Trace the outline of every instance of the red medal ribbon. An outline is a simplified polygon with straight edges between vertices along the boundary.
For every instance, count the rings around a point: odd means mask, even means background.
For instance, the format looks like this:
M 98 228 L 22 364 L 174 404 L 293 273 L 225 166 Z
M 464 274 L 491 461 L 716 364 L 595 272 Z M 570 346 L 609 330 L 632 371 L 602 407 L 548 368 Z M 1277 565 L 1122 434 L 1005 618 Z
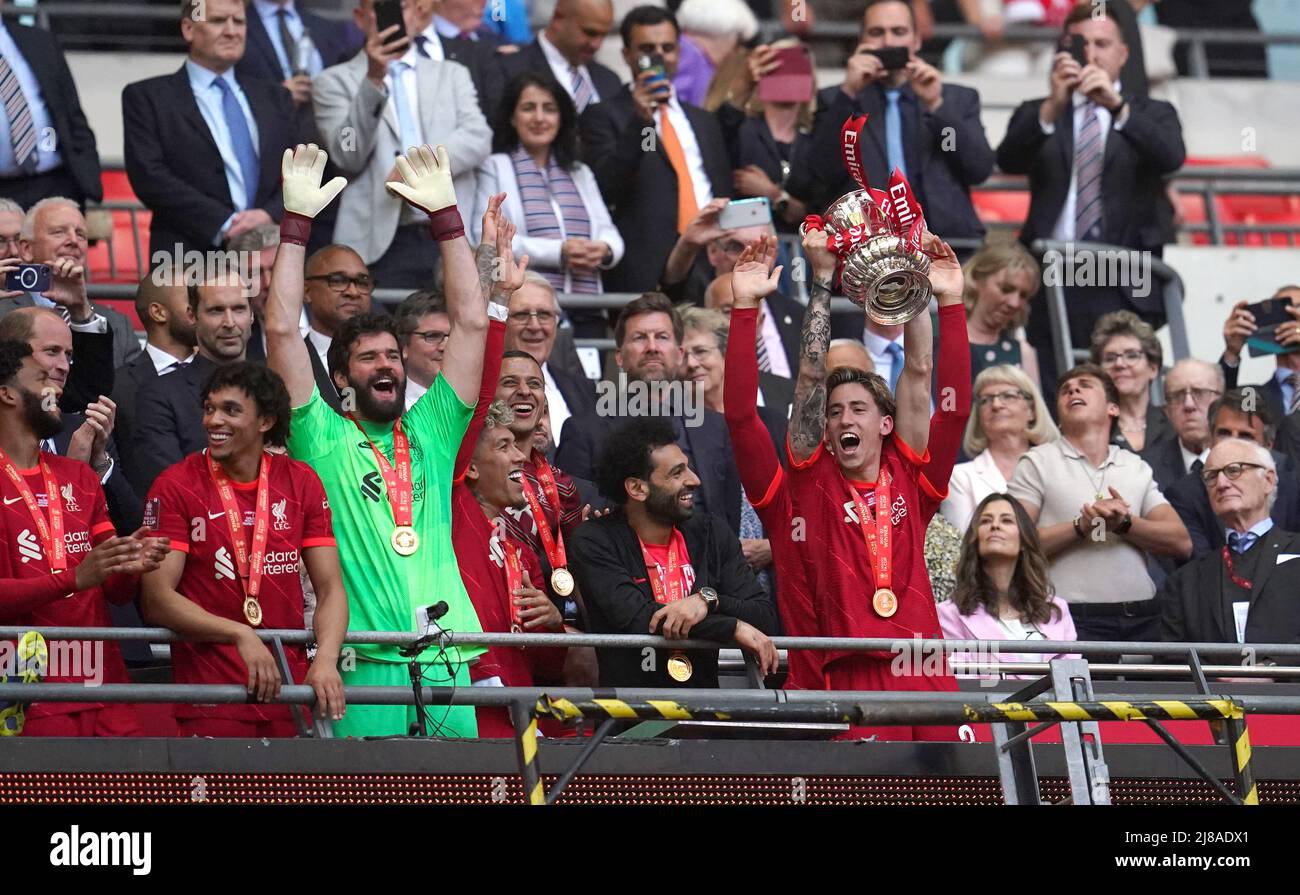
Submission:
M 522 624 L 520 618 L 520 608 L 515 603 L 517 589 L 523 586 L 522 564 L 518 548 L 507 540 L 501 538 L 499 542 L 503 548 L 507 596 L 513 627 L 522 630 Z
M 389 496 L 396 527 L 411 527 L 413 523 L 413 489 L 409 442 L 402 429 L 400 417 L 395 423 L 393 430 L 393 444 L 394 462 L 390 463 L 353 415 L 347 414 L 350 419 L 366 439 L 374 454 Z
M 258 484 L 255 507 L 253 542 L 250 550 L 245 536 L 241 513 L 236 502 L 233 485 L 226 473 L 210 456 L 206 455 L 209 470 L 221 502 L 233 544 L 238 572 L 246 596 L 254 599 L 258 597 L 263 570 L 263 563 L 270 529 L 269 484 L 270 454 L 264 452 L 259 465 Z
M 1240 588 L 1249 592 L 1253 590 L 1253 584 L 1251 580 L 1245 579 L 1238 576 L 1235 572 L 1234 565 L 1231 552 L 1228 546 L 1224 545 L 1222 549 L 1222 554 L 1223 560 L 1231 581 Z
M 845 120 L 841 133 L 841 140 L 843 160 L 847 171 L 863 190 L 870 188 L 862 165 L 859 147 L 860 136 L 868 116 L 863 115 L 856 118 L 850 117 Z
M 685 596 L 682 578 L 679 572 L 681 565 L 678 550 L 680 534 L 674 529 L 668 545 L 667 560 L 667 568 L 663 570 L 651 554 L 642 540 L 638 537 L 638 541 L 641 547 L 649 581 L 655 601 L 660 604 L 670 604 L 681 600 Z
M 870 557 L 877 589 L 891 589 L 892 576 L 890 504 L 891 490 L 888 473 L 881 469 L 879 481 L 875 488 L 875 507 L 874 528 L 868 520 L 868 507 L 856 488 L 846 481 L 854 502 L 862 534 Z
M 49 517 L 48 523 L 25 479 L 3 450 L 0 450 L 0 461 L 6 474 L 17 489 L 34 523 L 43 546 L 51 573 L 61 573 L 67 569 L 67 558 L 62 501 L 57 482 L 49 466 L 38 453 L 38 464 L 42 475 L 47 498 Z
M 567 568 L 567 556 L 562 531 L 558 530 L 553 533 L 539 500 L 526 475 L 522 478 L 523 490 L 536 524 L 539 536 L 552 569 Z M 536 468 L 536 475 L 544 493 L 556 513 L 558 523 L 561 513 L 560 497 L 551 467 L 545 457 L 534 449 L 532 459 Z

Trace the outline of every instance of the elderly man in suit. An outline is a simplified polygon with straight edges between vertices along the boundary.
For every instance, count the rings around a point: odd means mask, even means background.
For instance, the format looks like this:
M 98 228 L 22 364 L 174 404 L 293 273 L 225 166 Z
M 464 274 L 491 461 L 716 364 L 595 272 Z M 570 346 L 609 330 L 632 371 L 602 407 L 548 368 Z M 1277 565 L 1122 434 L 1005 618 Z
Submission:
M 136 416 L 138 465 L 133 484 L 144 495 L 161 472 L 207 444 L 200 398 L 203 385 L 216 367 L 245 359 L 252 318 L 250 303 L 241 283 L 226 280 L 187 286 L 188 314 L 194 322 L 198 353 L 192 360 L 173 371 L 146 382 L 137 397 Z
M 1029 175 L 1031 205 L 1019 238 L 1027 245 L 1039 238 L 1107 243 L 1133 250 L 1160 253 L 1166 232 L 1161 220 L 1165 176 L 1180 168 L 1186 155 L 1177 113 L 1171 104 L 1129 93 L 1118 77 L 1129 52 L 1111 8 L 1086 2 L 1078 4 L 1066 19 L 1065 38 L 1083 37 L 1087 64 L 1082 66 L 1067 52 L 1056 53 L 1048 96 L 1023 103 L 1013 114 L 996 159 L 1002 172 Z M 1086 347 L 1096 320 L 1110 311 L 1129 309 L 1156 326 L 1164 319 L 1160 293 L 1150 288 L 1143 296 L 1128 283 L 1104 283 L 1093 286 L 1067 288 L 1068 317 L 1074 347 Z M 1044 383 L 1052 383 L 1056 375 L 1047 314 L 1030 315 L 1028 337 L 1038 350 Z
M 509 79 L 524 71 L 539 73 L 550 72 L 572 99 L 580 116 L 588 106 L 614 97 L 622 91 L 622 82 L 615 72 L 595 61 L 595 57 L 612 28 L 614 12 L 611 0 L 558 0 L 550 21 L 533 42 L 514 54 L 502 58 Z
M 310 104 L 312 79 L 328 67 L 344 62 L 359 50 L 365 37 L 350 23 L 330 21 L 298 7 L 296 0 L 252 0 L 246 6 L 247 28 L 247 50 L 235 68 L 239 75 L 280 82 L 289 91 L 297 105 Z
M 587 108 L 580 120 L 583 160 L 591 167 L 621 235 L 633 251 L 628 251 L 618 265 L 602 276 L 605 288 L 613 292 L 644 292 L 655 288 L 677 238 L 714 198 L 731 194 L 731 164 L 717 118 L 703 109 L 678 101 L 670 85 L 679 57 L 679 30 L 674 15 L 661 7 L 639 6 L 628 13 L 621 24 L 624 60 L 636 79 L 620 93 Z M 664 58 L 664 74 L 640 70 L 639 59 L 657 53 Z
M 156 263 L 158 253 L 211 249 L 249 229 L 279 219 L 282 213 L 279 168 L 282 152 L 297 141 L 302 125 L 288 92 L 278 83 L 238 75 L 235 68 L 245 53 L 247 20 L 241 0 L 186 0 L 179 26 L 189 48 L 188 59 L 178 72 L 130 84 L 122 92 L 126 170 L 135 193 L 152 212 L 150 252 Z
M 1209 443 L 1212 447 L 1227 439 L 1250 441 L 1272 452 L 1277 475 L 1277 486 L 1271 509 L 1275 521 L 1286 530 L 1300 530 L 1300 479 L 1290 458 L 1273 450 L 1277 431 L 1274 417 L 1267 406 L 1259 405 L 1254 395 L 1246 389 L 1230 389 L 1212 403 L 1207 412 L 1209 423 Z M 1165 492 L 1170 504 L 1183 521 L 1193 544 L 1192 559 L 1220 550 L 1225 544 L 1222 528 L 1215 520 L 1207 486 L 1202 479 L 1204 463 L 1201 468 L 1187 474 L 1170 485 Z
M 335 241 L 355 248 L 375 279 L 387 287 L 422 288 L 430 282 L 438 254 L 425 217 L 388 191 L 385 182 L 398 179 L 394 160 L 407 148 L 427 143 L 445 145 L 454 172 L 456 193 L 463 204 L 472 206 L 476 187 L 474 171 L 491 153 L 491 132 L 481 112 L 468 70 L 463 65 L 435 60 L 417 51 L 409 35 L 418 33 L 414 3 L 402 7 L 407 36 L 394 40 L 396 25 L 381 36 L 376 29 L 372 0 L 363 0 L 355 19 L 367 32 L 365 51 L 346 63 L 328 69 L 315 80 L 313 100 L 318 128 L 325 141 L 329 157 L 350 180 L 341 197 Z
M 86 200 L 101 201 L 103 196 L 96 142 L 81 107 L 77 90 L 59 43 L 49 31 L 10 23 L 0 23 L 0 95 L 8 114 L 0 117 L 0 195 L 27 207 L 48 196 L 67 195 L 83 205 Z
M 859 45 L 848 61 L 845 82 L 839 87 L 820 91 L 813 135 L 814 201 L 820 212 L 842 195 L 860 188 L 844 168 L 841 132 L 847 118 L 868 115 L 858 143 L 863 170 L 871 186 L 884 189 L 895 168 L 904 173 L 924 210 L 929 229 L 945 240 L 982 238 L 985 230 L 971 204 L 970 188 L 984 181 L 992 171 L 995 160 L 982 126 L 979 94 L 970 88 L 944 83 L 941 73 L 918 56 L 921 43 L 911 6 L 901 0 L 870 0 L 865 9 Z M 886 69 L 878 53 L 885 50 L 906 50 L 910 57 L 904 68 Z
M 128 363 L 141 352 L 130 320 L 112 308 L 92 304 L 87 296 L 88 248 L 86 221 L 75 201 L 62 197 L 48 197 L 37 202 L 24 216 L 19 235 L 19 253 L 24 262 L 49 265 L 51 269 L 51 287 L 43 293 L 23 293 L 0 300 L 0 317 L 22 307 L 45 307 L 56 311 L 76 332 L 106 334 L 111 338 L 112 369 Z M 111 369 L 105 378 L 93 383 L 92 387 L 111 392 L 112 377 Z M 75 407 L 60 402 L 66 411 L 79 411 L 85 404 Z
M 1200 471 L 1211 444 L 1208 407 L 1224 393 L 1224 378 L 1218 366 L 1195 358 L 1186 358 L 1174 364 L 1165 377 L 1163 393 L 1165 397 L 1164 411 L 1173 427 L 1176 437 L 1151 443 L 1140 454 L 1151 467 L 1158 487 L 1164 492 L 1188 473 Z
M 1300 536 L 1277 523 L 1270 510 L 1277 493 L 1278 475 L 1271 452 L 1257 443 L 1239 439 L 1224 439 L 1211 450 L 1203 474 L 1220 537 L 1228 543 L 1226 551 L 1211 551 L 1197 558 L 1170 576 L 1158 596 L 1161 609 L 1161 636 L 1165 641 L 1186 642 L 1273 643 L 1300 640 L 1300 602 L 1294 597 L 1300 588 Z
M 615 325 L 616 361 L 620 371 L 619 383 L 601 382 L 596 411 L 572 416 L 562 427 L 555 463 L 573 477 L 594 481 L 601 450 L 612 431 L 629 417 L 654 416 L 669 420 L 677 434 L 677 442 L 701 482 L 695 496 L 695 508 L 725 518 L 734 533 L 741 529 L 741 487 L 724 415 L 704 408 L 701 395 L 696 407 L 661 399 L 664 386 L 680 385 L 683 396 L 696 394 L 678 381 L 683 365 L 681 320 L 667 297 L 660 293 L 647 293 L 625 305 Z

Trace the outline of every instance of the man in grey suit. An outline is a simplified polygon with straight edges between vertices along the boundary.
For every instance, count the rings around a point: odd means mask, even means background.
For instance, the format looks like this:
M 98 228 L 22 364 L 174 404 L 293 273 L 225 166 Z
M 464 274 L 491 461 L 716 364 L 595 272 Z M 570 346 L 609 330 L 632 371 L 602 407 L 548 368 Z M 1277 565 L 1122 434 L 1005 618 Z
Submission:
M 454 186 L 462 204 L 472 204 L 476 186 L 474 172 L 491 152 L 491 132 L 481 112 L 468 70 L 460 64 L 435 60 L 416 52 L 409 37 L 393 40 L 396 25 L 381 36 L 376 30 L 372 0 L 363 0 L 356 19 L 367 35 L 364 53 L 322 72 L 313 82 L 313 102 L 318 130 L 325 140 L 329 157 L 350 180 L 341 198 L 334 241 L 354 247 L 377 282 L 386 287 L 421 288 L 431 279 L 437 253 L 424 215 L 418 214 L 387 190 L 385 181 L 397 179 L 394 160 L 407 148 L 425 143 L 445 145 L 455 176 Z M 402 10 L 408 35 L 418 33 L 415 9 L 410 4 Z
M 81 331 L 113 334 L 113 368 L 127 364 L 142 351 L 129 319 L 111 308 L 93 305 L 88 299 L 86 283 L 88 245 L 85 219 L 76 203 L 67 198 L 51 197 L 37 202 L 25 215 L 20 234 L 20 253 L 24 262 L 50 265 L 52 272 L 51 288 L 42 294 L 23 293 L 15 297 L 0 299 L 0 318 L 16 308 L 38 306 L 55 310 L 72 326 Z

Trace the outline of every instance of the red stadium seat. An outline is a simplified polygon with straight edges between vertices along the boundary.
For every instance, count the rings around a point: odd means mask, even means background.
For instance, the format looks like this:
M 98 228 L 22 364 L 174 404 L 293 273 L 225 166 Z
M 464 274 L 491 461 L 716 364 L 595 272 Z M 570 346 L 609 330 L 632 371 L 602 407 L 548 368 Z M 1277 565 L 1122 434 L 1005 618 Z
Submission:
M 97 283 L 135 283 L 142 275 L 141 264 L 148 265 L 148 251 L 150 212 L 143 210 L 135 212 L 139 235 L 139 260 L 137 260 L 135 237 L 132 231 L 131 213 L 124 210 L 111 211 L 113 224 L 110 238 L 99 242 L 90 248 L 89 259 L 92 278 Z M 121 170 L 104 170 L 101 176 L 105 202 L 139 202 L 131 188 L 126 173 Z
M 1215 210 L 1222 224 L 1252 224 L 1285 226 L 1300 232 L 1300 196 L 1284 194 L 1217 195 L 1215 202 Z M 1258 154 L 1225 157 L 1189 156 L 1184 163 L 1184 168 L 1207 167 L 1249 169 L 1266 169 L 1270 167 L 1268 159 Z M 1260 234 L 1242 234 L 1228 232 L 1224 238 L 1225 245 L 1264 246 L 1286 246 L 1291 244 L 1287 233 Z M 1207 219 L 1203 195 L 1184 193 L 1180 195 L 1180 208 L 1187 223 L 1204 223 Z M 1194 244 L 1203 245 L 1211 243 L 1209 234 L 1197 233 L 1193 240 Z
M 1023 223 L 1027 215 L 1030 200 L 1028 191 L 979 190 L 972 190 L 972 203 L 980 220 L 986 223 L 1009 223 L 1018 225 Z

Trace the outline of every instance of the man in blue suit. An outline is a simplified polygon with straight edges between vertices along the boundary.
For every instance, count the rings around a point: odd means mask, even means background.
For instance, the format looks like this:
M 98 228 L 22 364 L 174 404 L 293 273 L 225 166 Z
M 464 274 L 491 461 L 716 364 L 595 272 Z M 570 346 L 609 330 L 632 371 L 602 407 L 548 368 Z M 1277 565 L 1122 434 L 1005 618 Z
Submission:
M 247 46 L 245 54 L 236 66 L 238 75 L 282 82 L 299 106 L 306 106 L 311 100 L 311 80 L 323 70 L 351 58 L 364 44 L 364 35 L 352 22 L 333 22 L 296 7 L 296 0 L 252 0 L 246 7 L 247 27 Z

